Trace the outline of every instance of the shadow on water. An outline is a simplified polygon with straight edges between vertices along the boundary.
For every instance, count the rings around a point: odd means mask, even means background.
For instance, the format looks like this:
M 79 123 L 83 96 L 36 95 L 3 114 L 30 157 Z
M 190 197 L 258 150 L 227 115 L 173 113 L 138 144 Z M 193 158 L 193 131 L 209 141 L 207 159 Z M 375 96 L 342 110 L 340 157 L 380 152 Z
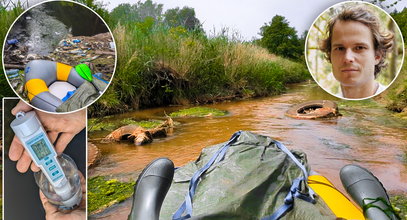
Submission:
M 314 170 L 330 179 L 344 193 L 339 177 L 339 171 L 344 165 L 352 163 L 358 164 L 368 168 L 383 181 L 385 187 L 390 191 L 402 191 L 407 192 L 407 168 L 406 163 L 402 158 L 407 150 L 407 121 L 402 121 L 395 118 L 382 106 L 355 102 L 351 103 L 339 101 L 322 90 L 316 84 L 298 84 L 292 86 L 285 94 L 272 97 L 216 104 L 208 106 L 231 112 L 230 116 L 214 118 L 191 118 L 173 119 L 181 123 L 176 127 L 173 135 L 164 139 L 154 140 L 151 144 L 137 147 L 129 143 L 118 143 L 102 144 L 95 141 L 110 132 L 92 132 L 88 135 L 102 151 L 103 157 L 101 164 L 89 171 L 89 176 L 106 175 L 123 180 L 135 179 L 140 172 L 149 162 L 158 157 L 167 157 L 174 161 L 176 166 L 181 166 L 196 159 L 203 147 L 227 141 L 234 132 L 240 130 L 248 130 L 272 137 L 284 143 L 288 148 L 301 150 L 307 153 L 309 163 Z M 340 111 L 344 116 L 332 119 L 318 120 L 298 120 L 287 117 L 283 114 L 293 105 L 300 102 L 318 99 L 327 99 L 338 101 Z M 163 107 L 122 114 L 106 120 L 119 121 L 126 118 L 144 119 L 162 117 L 166 111 L 168 113 L 184 107 Z M 112 213 L 125 216 L 129 213 L 131 202 L 126 202 L 116 206 L 100 215 L 94 217 L 108 219 Z

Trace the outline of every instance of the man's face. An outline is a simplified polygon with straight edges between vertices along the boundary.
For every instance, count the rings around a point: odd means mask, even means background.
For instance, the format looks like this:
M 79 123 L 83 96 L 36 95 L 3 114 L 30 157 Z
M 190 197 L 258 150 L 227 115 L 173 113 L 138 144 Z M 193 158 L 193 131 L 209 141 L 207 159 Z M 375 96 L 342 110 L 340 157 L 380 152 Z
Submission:
M 365 25 L 356 21 L 337 21 L 334 25 L 332 34 L 331 47 L 331 60 L 334 77 L 340 82 L 342 86 L 358 86 L 374 81 L 374 66 L 379 63 L 381 56 L 375 54 L 372 34 L 370 29 Z

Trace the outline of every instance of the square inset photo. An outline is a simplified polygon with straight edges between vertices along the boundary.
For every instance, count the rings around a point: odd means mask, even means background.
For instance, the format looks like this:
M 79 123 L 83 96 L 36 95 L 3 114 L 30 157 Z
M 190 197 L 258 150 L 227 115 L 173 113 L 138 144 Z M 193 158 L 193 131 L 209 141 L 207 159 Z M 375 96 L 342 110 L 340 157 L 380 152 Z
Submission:
M 71 217 L 75 219 L 86 219 L 86 109 L 81 110 L 68 114 L 55 114 L 45 113 L 34 109 L 17 98 L 3 98 L 3 182 L 3 206 L 4 219 L 61 219 Z

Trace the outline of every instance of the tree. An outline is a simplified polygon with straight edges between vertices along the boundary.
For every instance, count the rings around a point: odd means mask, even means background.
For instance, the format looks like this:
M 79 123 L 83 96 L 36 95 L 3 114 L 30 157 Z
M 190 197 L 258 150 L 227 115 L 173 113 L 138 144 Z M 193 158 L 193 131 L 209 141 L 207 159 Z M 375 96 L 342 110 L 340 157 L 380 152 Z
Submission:
M 272 18 L 272 21 L 267 24 L 266 22 L 261 28 L 261 33 L 259 34 L 263 37 L 260 40 L 260 45 L 266 48 L 272 53 L 285 57 L 298 60 L 301 57 L 303 49 L 300 40 L 298 39 L 297 32 L 294 28 L 289 26 L 289 23 L 283 16 L 277 15 Z
M 391 14 L 394 19 L 398 25 L 403 35 L 403 38 L 406 45 L 407 41 L 407 8 L 405 8 L 400 12 L 395 12 Z
M 202 30 L 202 26 L 199 20 L 196 16 L 195 12 L 193 8 L 187 7 L 186 6 L 181 9 L 178 7 L 171 9 L 167 10 L 164 15 L 164 23 L 169 26 L 172 27 L 176 27 L 181 26 L 191 31 L 192 30 Z
M 147 0 L 143 3 L 142 4 L 140 0 L 137 4 L 137 11 L 139 15 L 140 21 L 146 20 L 145 19 L 145 18 L 150 17 L 154 19 L 156 21 L 160 21 L 161 19 L 163 8 L 163 4 L 158 4 L 154 3 L 150 0 Z
M 393 0 L 389 2 L 385 3 L 387 1 L 385 0 L 367 0 L 367 2 L 369 2 L 378 6 L 383 9 L 389 9 L 397 5 L 399 1 L 400 2 L 403 0 Z
M 152 18 L 156 22 L 161 21 L 162 15 L 163 5 L 154 3 L 150 0 L 146 0 L 144 3 L 139 1 L 135 4 L 123 3 L 114 8 L 110 14 L 113 25 L 115 25 L 120 22 L 122 24 L 127 24 L 137 22 L 143 22 L 147 18 Z

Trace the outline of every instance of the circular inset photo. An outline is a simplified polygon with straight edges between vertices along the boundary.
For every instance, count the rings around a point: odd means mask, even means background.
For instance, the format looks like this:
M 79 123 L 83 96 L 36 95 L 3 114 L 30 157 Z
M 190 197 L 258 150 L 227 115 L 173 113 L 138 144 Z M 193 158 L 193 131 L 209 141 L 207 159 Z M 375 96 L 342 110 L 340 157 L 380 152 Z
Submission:
M 3 45 L 3 65 L 9 84 L 20 98 L 35 108 L 49 112 L 65 113 L 75 111 L 87 107 L 98 99 L 106 90 L 114 74 L 116 62 L 116 52 L 114 39 L 109 28 L 101 17 L 88 7 L 78 3 L 69 1 L 49 1 L 35 5 L 27 10 L 18 17 L 9 30 Z
M 384 91 L 396 78 L 401 69 L 404 56 L 404 44 L 401 32 L 398 26 L 389 14 L 380 8 L 370 3 L 357 1 L 347 1 L 333 6 L 324 11 L 313 23 L 309 30 L 306 41 L 305 50 L 307 66 L 314 79 L 324 90 L 333 95 L 340 98 L 352 100 L 357 100 L 366 99 L 377 95 Z

